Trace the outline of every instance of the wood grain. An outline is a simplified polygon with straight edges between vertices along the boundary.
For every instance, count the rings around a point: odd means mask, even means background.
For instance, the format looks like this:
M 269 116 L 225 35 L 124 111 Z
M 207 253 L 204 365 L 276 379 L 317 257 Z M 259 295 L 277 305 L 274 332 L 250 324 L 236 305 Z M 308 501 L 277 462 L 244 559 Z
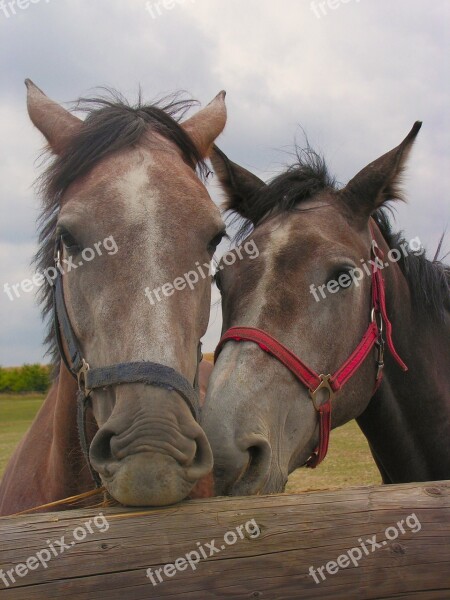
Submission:
M 91 523 L 94 532 L 51 560 L 45 570 L 41 565 L 7 587 L 0 578 L 0 599 L 46 600 L 59 598 L 125 600 L 157 598 L 182 598 L 187 600 L 226 599 L 297 600 L 314 598 L 357 600 L 400 598 L 418 600 L 450 600 L 450 481 L 348 489 L 330 492 L 234 498 L 216 498 L 190 501 L 168 508 L 147 510 L 116 508 L 100 509 L 109 522 L 109 529 L 102 533 Z M 64 535 L 66 543 L 73 539 L 73 531 L 99 514 L 97 508 L 0 519 L 0 565 L 4 572 L 23 562 Z M 309 573 L 310 565 L 317 569 L 336 558 L 375 535 L 377 542 L 387 541 L 381 547 L 362 557 L 357 568 L 352 564 L 332 575 L 324 570 L 325 580 L 317 584 Z M 156 570 L 201 547 L 209 554 L 207 543 L 214 539 L 220 552 L 201 560 L 193 571 L 189 566 L 171 577 L 162 574 L 164 581 L 154 586 L 146 575 L 146 569 Z M 243 538 L 228 546 L 224 541 L 224 535 L 251 520 L 257 521 L 261 534 L 254 538 L 242 528 Z M 402 534 L 396 523 L 414 513 L 420 523 L 420 531 L 414 532 L 404 521 Z M 399 534 L 396 540 L 386 540 L 385 529 L 395 527 Z

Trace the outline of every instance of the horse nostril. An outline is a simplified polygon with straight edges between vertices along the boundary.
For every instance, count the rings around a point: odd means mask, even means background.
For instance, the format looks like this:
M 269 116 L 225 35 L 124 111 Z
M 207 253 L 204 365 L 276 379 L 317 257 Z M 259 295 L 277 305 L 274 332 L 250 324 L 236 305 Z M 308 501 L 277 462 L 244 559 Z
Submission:
M 89 452 L 90 458 L 93 465 L 96 468 L 101 466 L 102 470 L 105 463 L 116 460 L 111 447 L 111 441 L 115 433 L 110 430 L 102 429 L 98 431 L 93 440 Z
M 197 480 L 207 475 L 213 469 L 213 461 L 212 452 L 208 441 L 204 433 L 203 433 L 196 438 L 196 450 L 195 455 L 191 463 L 186 466 L 186 475 L 191 480 Z
M 249 487 L 257 486 L 259 488 L 264 484 L 270 468 L 272 452 L 269 442 L 261 436 L 252 436 L 252 438 L 247 440 L 247 445 L 246 452 L 248 456 L 247 466 L 239 479 L 244 482 L 246 487 L 251 486 Z
M 269 441 L 263 436 L 258 433 L 240 439 L 235 443 L 230 441 L 216 453 L 216 462 L 214 470 L 215 480 L 215 492 L 220 495 L 248 495 L 255 494 L 262 490 L 269 476 L 272 457 L 272 451 Z
M 249 459 L 249 463 L 247 468 L 248 476 L 251 478 L 256 478 L 260 476 L 260 474 L 265 473 L 264 467 L 270 462 L 270 446 L 261 444 L 256 446 L 252 446 L 248 449 Z
M 263 450 L 261 446 L 250 446 L 247 451 L 249 455 L 249 460 L 247 468 L 248 471 L 254 470 L 258 468 L 258 465 L 260 465 L 264 454 Z

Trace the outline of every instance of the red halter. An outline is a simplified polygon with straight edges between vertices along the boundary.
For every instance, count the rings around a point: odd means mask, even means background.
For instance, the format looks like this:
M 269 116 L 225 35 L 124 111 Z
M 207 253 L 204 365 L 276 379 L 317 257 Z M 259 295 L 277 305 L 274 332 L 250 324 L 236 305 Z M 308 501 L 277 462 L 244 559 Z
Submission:
M 261 349 L 280 361 L 307 387 L 314 406 L 319 415 L 319 445 L 307 461 L 305 466 L 313 468 L 317 467 L 325 457 L 327 452 L 331 428 L 331 410 L 333 398 L 356 372 L 363 363 L 373 348 L 377 345 L 377 357 L 376 362 L 377 368 L 374 394 L 382 380 L 384 350 L 383 323 L 386 329 L 386 339 L 388 347 L 394 359 L 404 371 L 409 370 L 395 350 L 392 338 L 392 326 L 386 311 L 384 281 L 378 266 L 383 259 L 384 255 L 374 239 L 372 231 L 372 247 L 371 251 L 374 259 L 372 263 L 372 302 L 371 321 L 360 343 L 346 361 L 333 375 L 318 374 L 308 366 L 290 350 L 266 332 L 260 329 L 251 327 L 232 327 L 221 338 L 215 351 L 215 362 L 227 341 L 252 341 L 259 345 Z M 322 388 L 328 392 L 328 399 L 319 406 L 317 396 Z

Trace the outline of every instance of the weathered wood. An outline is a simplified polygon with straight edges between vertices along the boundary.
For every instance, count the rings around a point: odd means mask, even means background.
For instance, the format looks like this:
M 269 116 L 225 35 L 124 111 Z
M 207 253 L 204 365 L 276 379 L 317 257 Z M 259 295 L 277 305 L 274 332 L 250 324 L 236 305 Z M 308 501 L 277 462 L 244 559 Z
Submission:
M 51 560 L 46 568 L 40 565 L 8 587 L 0 580 L 1 599 L 46 600 L 62 598 L 124 600 L 159 598 L 178 598 L 197 600 L 221 598 L 275 599 L 292 600 L 322 598 L 350 600 L 400 598 L 418 600 L 442 600 L 450 598 L 450 481 L 377 487 L 354 488 L 341 491 L 242 498 L 218 498 L 192 501 L 164 509 L 132 510 L 118 508 L 88 509 L 0 519 L 0 565 L 4 572 L 29 558 L 63 536 L 66 543 L 73 539 L 74 530 L 101 512 L 108 518 L 109 529 L 102 533 L 91 523 L 94 532 Z M 331 575 L 324 569 L 325 580 L 317 584 L 309 573 L 310 565 L 317 569 L 360 544 L 375 535 L 377 542 L 387 541 L 381 547 L 361 557 L 358 568 L 352 564 Z M 220 552 L 200 561 L 194 570 L 189 567 L 153 586 L 145 570 L 150 567 L 154 571 L 199 548 L 198 542 L 209 555 L 207 544 L 213 539 Z M 262 533 L 253 539 L 245 530 L 233 545 L 224 544 L 224 534 L 254 518 Z M 399 534 L 396 540 L 386 541 L 385 529 L 394 526 Z M 414 533 L 404 520 L 414 513 L 418 519 L 409 518 L 409 524 L 420 523 L 420 531 Z M 402 518 L 404 534 L 397 524 Z

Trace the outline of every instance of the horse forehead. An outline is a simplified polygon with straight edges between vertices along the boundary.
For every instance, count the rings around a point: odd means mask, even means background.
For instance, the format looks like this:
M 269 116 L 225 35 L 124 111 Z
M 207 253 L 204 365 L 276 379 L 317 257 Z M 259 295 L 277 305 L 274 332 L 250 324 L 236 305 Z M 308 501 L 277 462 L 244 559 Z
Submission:
M 145 192 L 147 191 L 150 184 L 149 179 L 149 174 L 153 161 L 149 156 L 142 160 L 137 164 L 131 166 L 114 181 L 113 185 L 115 189 L 124 199 L 128 199 L 141 196 Z
M 219 209 L 212 200 L 205 187 L 196 174 L 170 147 L 168 151 L 141 152 L 127 169 L 117 171 L 118 175 L 114 176 L 114 170 L 111 171 L 114 177 L 111 181 L 113 187 L 112 192 L 120 198 L 119 208 L 126 213 L 128 220 L 135 221 L 142 224 L 142 218 L 151 218 L 162 226 L 178 222 L 186 224 L 191 222 L 197 226 L 203 222 L 207 228 L 213 223 L 220 227 L 222 220 Z
M 246 298 L 247 303 L 251 298 L 261 309 L 272 294 L 275 286 L 281 294 L 283 289 L 289 283 L 285 275 L 299 269 L 303 260 L 312 253 L 308 250 L 315 251 L 319 238 L 322 243 L 326 243 L 326 236 L 322 236 L 320 231 L 312 222 L 299 227 L 298 219 L 281 216 L 264 224 L 253 238 L 260 251 L 260 255 L 254 262 L 244 261 L 242 266 L 245 271 L 245 276 L 240 287 L 240 291 L 247 291 Z
M 111 183 L 113 189 L 111 190 L 121 201 L 117 206 L 122 213 L 124 219 L 131 222 L 142 223 L 142 218 L 155 222 L 158 213 L 157 206 L 160 199 L 160 193 L 157 186 L 151 184 L 151 171 L 154 164 L 153 160 L 149 157 L 145 157 L 140 160 L 138 164 L 133 165 L 127 170 L 122 173 L 115 179 Z M 109 209 L 114 211 L 114 207 L 110 205 Z
M 243 267 L 245 270 L 245 276 L 239 280 L 243 282 L 239 287 L 239 293 L 241 296 L 240 308 L 244 310 L 246 318 L 256 317 L 263 309 L 271 292 L 272 287 L 277 278 L 277 255 L 290 245 L 290 240 L 291 224 L 285 220 L 283 223 L 278 223 L 269 229 L 260 232 L 254 236 L 254 240 L 257 246 L 260 250 L 259 256 L 253 261 L 243 261 Z
M 297 257 L 305 260 L 311 255 L 332 253 L 333 247 L 337 247 L 341 250 L 345 247 L 351 249 L 359 244 L 359 238 L 340 209 L 338 205 L 329 204 L 326 197 L 317 201 L 306 203 L 302 210 L 284 215 L 281 221 L 273 226 L 269 234 L 265 233 L 264 237 L 268 239 L 267 253 L 272 254 L 278 262 L 283 259 L 292 260 Z
M 71 183 L 64 196 L 63 206 L 69 205 L 75 210 L 85 207 L 88 202 L 93 211 L 100 210 L 106 205 L 108 210 L 104 212 L 104 216 L 114 213 L 115 207 L 123 213 L 125 203 L 134 198 L 140 198 L 151 187 L 149 175 L 153 162 L 150 156 L 134 152 L 109 157 L 95 165 L 89 172 L 79 177 Z

